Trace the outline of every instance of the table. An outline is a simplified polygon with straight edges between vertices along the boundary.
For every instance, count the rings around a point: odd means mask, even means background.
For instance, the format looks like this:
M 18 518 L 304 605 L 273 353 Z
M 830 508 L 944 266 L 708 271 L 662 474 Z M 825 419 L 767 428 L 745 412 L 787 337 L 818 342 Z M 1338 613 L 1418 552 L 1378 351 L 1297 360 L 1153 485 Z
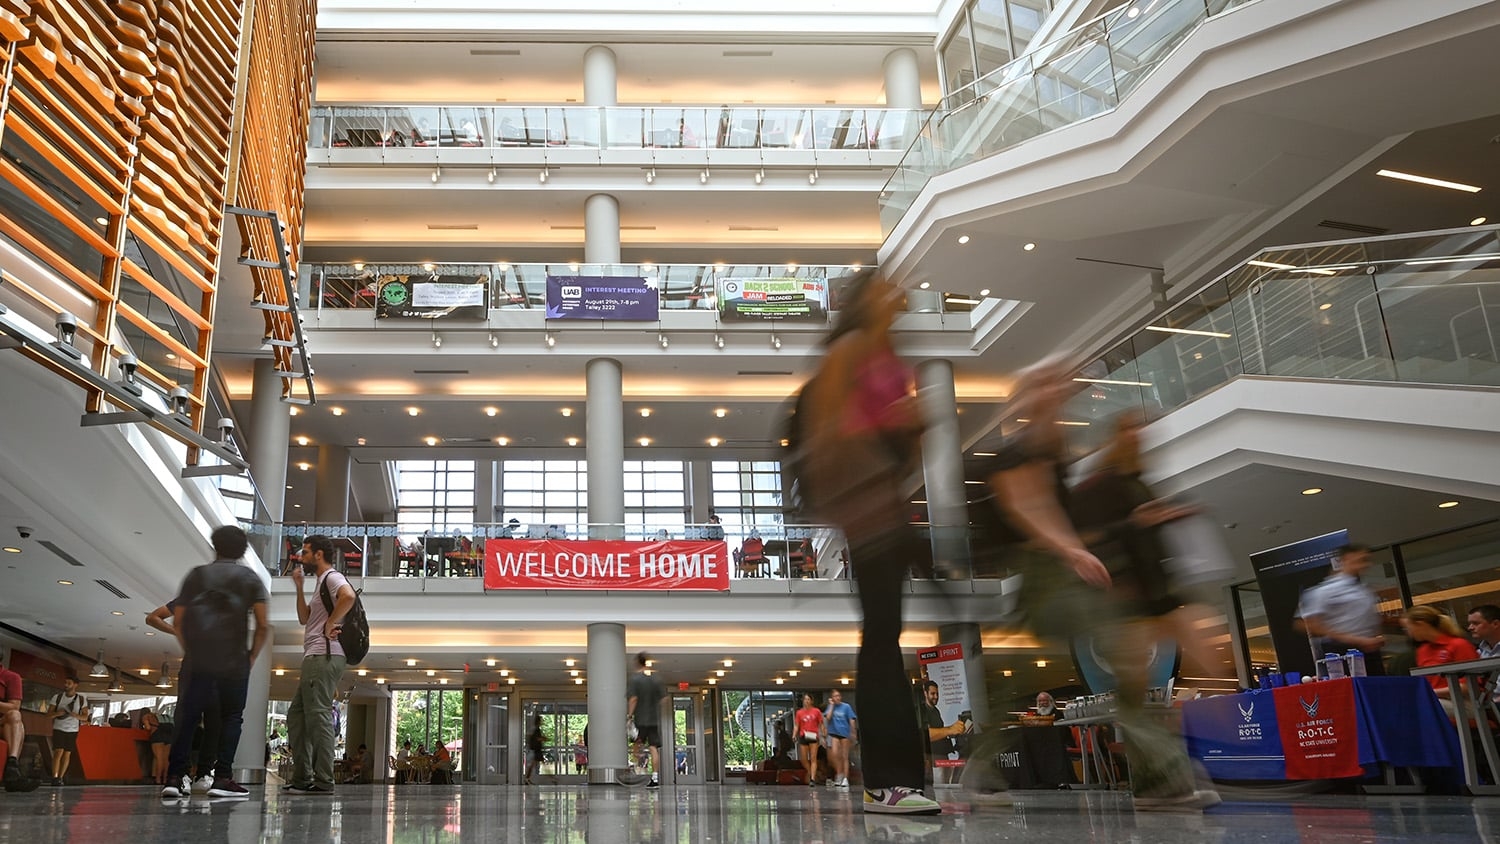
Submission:
M 1067 750 L 1072 734 L 1070 728 L 1059 726 L 1021 726 L 1003 728 L 1004 738 L 999 759 L 1000 766 L 1011 788 L 1018 789 L 1052 789 L 1077 783 Z
M 1371 766 L 1396 767 L 1459 767 L 1459 752 L 1445 714 L 1427 681 L 1412 677 L 1347 678 L 1189 701 L 1182 705 L 1183 731 L 1190 756 L 1201 760 L 1214 780 L 1303 780 L 1366 776 Z
M 1500 795 L 1500 784 L 1481 784 L 1474 745 L 1468 728 L 1471 718 L 1474 722 L 1492 774 L 1500 771 L 1500 756 L 1497 752 L 1495 740 L 1487 724 L 1488 716 L 1492 714 L 1500 722 L 1500 711 L 1491 694 L 1500 680 L 1500 656 L 1415 669 L 1410 672 L 1414 678 L 1438 675 L 1447 678 L 1455 711 L 1454 723 L 1462 758 L 1465 785 L 1472 795 Z M 1470 678 L 1467 684 L 1459 684 L 1462 678 Z M 1486 678 L 1483 688 L 1476 680 Z M 1473 715 L 1469 715 L 1472 705 Z

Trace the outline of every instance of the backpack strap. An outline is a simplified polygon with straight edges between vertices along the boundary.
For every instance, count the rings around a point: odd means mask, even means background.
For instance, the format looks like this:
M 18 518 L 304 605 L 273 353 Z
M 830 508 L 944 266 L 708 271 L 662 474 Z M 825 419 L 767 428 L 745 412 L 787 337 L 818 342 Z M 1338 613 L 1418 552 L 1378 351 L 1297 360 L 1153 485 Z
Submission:
M 329 619 L 334 606 L 333 601 L 328 591 L 327 582 L 327 578 L 332 572 L 330 571 L 321 578 L 319 582 L 319 592 L 320 598 L 325 608 L 325 613 Z M 325 654 L 331 657 L 331 642 L 325 631 Z

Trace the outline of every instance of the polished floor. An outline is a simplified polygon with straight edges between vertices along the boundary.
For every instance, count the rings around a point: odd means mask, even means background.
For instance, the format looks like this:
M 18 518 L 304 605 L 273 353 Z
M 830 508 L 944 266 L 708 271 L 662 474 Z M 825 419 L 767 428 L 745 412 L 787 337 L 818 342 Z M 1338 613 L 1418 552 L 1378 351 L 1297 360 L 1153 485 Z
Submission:
M 1002 841 L 1121 842 L 1500 842 L 1500 798 L 1301 796 L 1288 799 L 1234 798 L 1200 815 L 1134 813 L 1128 795 L 1103 792 L 1022 792 L 1013 808 L 971 812 L 955 803 L 935 818 L 899 818 L 863 814 L 859 793 L 791 787 L 685 786 L 658 790 L 559 786 L 507 787 L 343 786 L 334 797 L 291 797 L 254 788 L 251 800 L 215 801 L 207 798 L 161 801 L 153 789 L 142 787 L 72 787 L 21 794 L 0 793 L 0 843 L 88 842 L 92 844 L 271 844 L 275 842 L 383 842 L 387 844 L 442 844 L 446 842 L 516 842 L 520 844 L 759 844 L 881 841 L 979 844 Z

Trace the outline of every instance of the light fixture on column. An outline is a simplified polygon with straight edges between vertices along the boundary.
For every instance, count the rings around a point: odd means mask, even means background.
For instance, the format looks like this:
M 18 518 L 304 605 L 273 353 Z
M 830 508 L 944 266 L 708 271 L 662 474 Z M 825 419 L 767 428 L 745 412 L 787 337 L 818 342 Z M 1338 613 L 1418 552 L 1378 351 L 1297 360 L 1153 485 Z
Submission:
M 819 178 L 819 172 L 816 165 L 809 174 L 808 179 L 810 185 L 815 185 Z
M 441 171 L 440 166 L 435 166 L 430 177 L 432 183 L 435 184 L 441 179 Z
M 759 168 L 754 177 L 754 182 L 758 185 L 763 183 L 765 177 L 765 173 L 764 168 Z
M 722 334 L 716 332 L 714 336 L 714 344 L 716 348 L 721 350 L 725 348 L 725 340 Z
M 556 341 L 555 337 L 550 331 L 545 333 L 545 345 L 549 348 L 555 347 Z
M 662 349 L 665 350 L 669 348 L 669 339 L 665 333 L 659 333 L 658 338 L 658 342 Z
M 493 333 L 489 333 L 489 344 L 492 349 L 497 349 L 499 345 L 499 338 Z
M 82 354 L 74 345 L 77 328 L 77 318 L 69 312 L 63 311 L 58 314 L 55 320 L 56 340 L 50 344 L 55 348 L 73 358 L 80 359 Z
M 95 665 L 92 668 L 88 676 L 97 679 L 109 678 L 109 672 L 107 668 L 103 663 L 102 649 L 99 649 Z
M 778 335 L 772 332 L 770 341 L 771 347 L 775 350 L 779 350 L 782 345 L 781 341 Z
M 710 170 L 706 166 L 700 173 L 700 183 L 705 184 L 709 181 L 710 175 Z
M 488 172 L 487 177 L 487 183 L 492 184 L 497 180 L 497 170 L 492 167 Z
M 653 184 L 656 178 L 656 171 L 653 165 L 646 173 L 645 180 L 647 184 Z

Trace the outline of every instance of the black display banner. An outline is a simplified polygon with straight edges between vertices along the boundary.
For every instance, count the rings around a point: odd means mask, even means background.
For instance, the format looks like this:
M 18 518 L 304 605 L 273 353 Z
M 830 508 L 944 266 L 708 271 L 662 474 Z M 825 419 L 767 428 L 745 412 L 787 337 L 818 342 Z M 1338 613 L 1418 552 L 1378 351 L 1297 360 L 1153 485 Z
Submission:
M 1250 558 L 1260 590 L 1280 672 L 1296 671 L 1305 676 L 1316 676 L 1311 648 L 1306 633 L 1296 628 L 1294 618 L 1302 592 L 1327 577 L 1339 549 L 1348 543 L 1348 530 L 1341 530 L 1252 554 Z
M 427 274 L 404 275 L 382 275 L 378 281 L 376 305 L 377 318 L 462 319 L 487 319 L 488 277 Z

